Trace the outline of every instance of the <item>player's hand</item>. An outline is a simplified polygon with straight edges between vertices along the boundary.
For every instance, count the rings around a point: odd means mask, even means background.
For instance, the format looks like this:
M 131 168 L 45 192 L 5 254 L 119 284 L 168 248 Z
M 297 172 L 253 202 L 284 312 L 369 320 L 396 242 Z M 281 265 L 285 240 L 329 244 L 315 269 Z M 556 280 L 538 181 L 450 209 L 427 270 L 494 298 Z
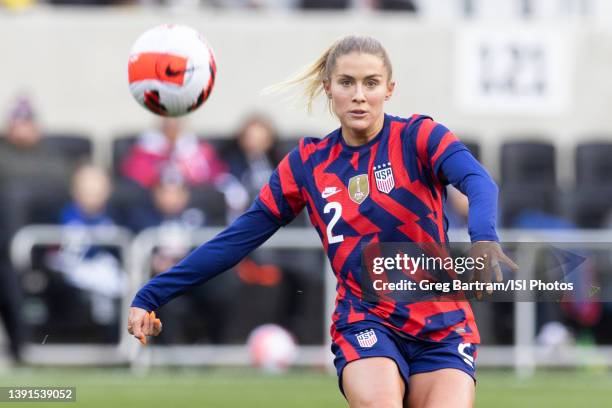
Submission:
M 507 265 L 515 274 L 519 269 L 518 265 L 507 256 L 503 251 L 499 243 L 494 241 L 477 241 L 472 246 L 470 253 L 470 258 L 475 259 L 481 257 L 485 259 L 485 267 L 479 270 L 475 268 L 472 280 L 478 282 L 491 282 L 494 275 L 497 282 L 503 282 L 503 275 L 501 270 L 500 263 Z M 483 294 L 481 290 L 475 290 L 476 299 L 482 300 Z M 487 294 L 491 296 L 492 290 L 487 288 Z
M 129 333 L 133 335 L 144 345 L 146 345 L 146 336 L 156 336 L 160 334 L 162 330 L 162 324 L 160 319 L 156 318 L 155 312 L 150 312 L 150 313 L 143 309 L 135 307 L 131 307 L 128 319 L 128 324 L 127 328 Z

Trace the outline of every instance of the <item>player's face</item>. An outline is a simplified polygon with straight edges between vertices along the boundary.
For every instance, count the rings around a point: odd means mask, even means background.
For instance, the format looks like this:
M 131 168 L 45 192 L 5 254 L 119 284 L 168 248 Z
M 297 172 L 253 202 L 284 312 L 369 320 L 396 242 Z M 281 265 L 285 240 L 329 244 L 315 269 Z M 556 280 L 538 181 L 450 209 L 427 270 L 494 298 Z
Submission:
M 324 83 L 325 90 L 331 97 L 333 111 L 340 120 L 343 130 L 361 138 L 364 136 L 368 138 L 373 137 L 380 129 L 384 120 L 384 114 L 383 107 L 384 103 L 392 94 L 395 84 L 389 80 L 388 73 L 383 61 L 379 56 L 354 52 L 338 58 L 330 79 Z

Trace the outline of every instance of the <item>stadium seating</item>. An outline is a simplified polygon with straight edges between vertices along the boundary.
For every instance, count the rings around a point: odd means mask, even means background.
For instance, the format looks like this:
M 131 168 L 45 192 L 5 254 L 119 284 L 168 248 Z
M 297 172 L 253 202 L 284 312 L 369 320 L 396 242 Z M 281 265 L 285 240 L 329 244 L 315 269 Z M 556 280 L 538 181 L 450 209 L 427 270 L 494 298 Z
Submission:
M 93 155 L 93 145 L 92 140 L 89 136 L 82 134 L 78 134 L 69 132 L 71 133 L 52 133 L 46 134 L 41 143 L 43 148 L 50 153 L 58 155 L 69 161 L 76 162 L 83 160 L 88 161 L 92 159 Z
M 226 213 L 225 196 L 218 190 L 212 186 L 208 185 L 204 185 L 191 189 L 191 195 L 190 206 L 200 209 L 204 213 L 205 219 L 205 224 L 209 226 L 224 226 L 227 224 Z
M 582 143 L 577 146 L 575 152 L 575 160 L 576 182 L 578 186 L 586 184 L 601 186 L 612 186 L 612 142 L 593 142 L 591 143 Z
M 3 199 L 2 212 L 2 224 L 4 234 L 13 234 L 20 228 L 29 224 L 58 224 L 61 211 L 63 207 L 70 199 L 68 188 L 64 185 L 57 185 L 49 180 L 29 181 L 18 180 L 14 182 L 10 182 L 2 186 L 1 192 Z
M 114 181 L 112 196 L 109 201 L 110 211 L 114 220 L 119 224 L 134 229 L 132 215 L 135 208 L 142 208 L 149 205 L 150 201 L 150 196 L 148 191 L 141 187 L 136 183 L 132 181 L 123 179 L 118 179 Z
M 528 140 L 507 142 L 502 145 L 500 153 L 501 159 L 501 179 L 500 183 L 501 189 L 500 196 L 501 218 L 502 226 L 511 227 L 518 216 L 527 211 L 535 211 L 551 215 L 560 214 L 560 192 L 556 180 L 556 167 L 555 148 L 553 144 L 535 139 L 526 139 Z
M 579 144 L 575 150 L 575 166 L 576 186 L 573 192 L 570 207 L 571 217 L 578 226 L 584 228 L 596 228 L 605 227 L 609 222 L 610 211 L 612 207 L 612 159 L 612 142 L 588 142 Z
M 537 184 L 543 184 L 556 185 L 555 158 L 555 148 L 552 143 L 539 141 L 525 140 L 527 141 L 514 141 L 504 143 L 501 148 L 501 185 L 526 184 L 532 185 Z
M 210 144 L 214 149 L 222 160 L 225 160 L 231 150 L 236 148 L 235 141 L 230 135 L 210 135 L 207 134 L 203 135 L 199 135 L 200 138 Z

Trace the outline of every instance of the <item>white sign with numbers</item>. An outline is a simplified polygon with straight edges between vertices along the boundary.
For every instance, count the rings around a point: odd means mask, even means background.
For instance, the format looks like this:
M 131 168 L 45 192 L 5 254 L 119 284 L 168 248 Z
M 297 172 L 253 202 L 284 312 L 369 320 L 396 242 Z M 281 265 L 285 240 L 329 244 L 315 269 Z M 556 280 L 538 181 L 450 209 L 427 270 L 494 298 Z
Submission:
M 466 113 L 481 114 L 491 113 L 500 114 L 510 113 L 534 115 L 545 114 L 561 114 L 569 109 L 573 66 L 573 36 L 571 32 L 557 28 L 541 28 L 524 25 L 515 26 L 511 25 L 506 28 L 488 27 L 477 27 L 461 29 L 456 37 L 454 62 L 455 100 L 460 110 Z

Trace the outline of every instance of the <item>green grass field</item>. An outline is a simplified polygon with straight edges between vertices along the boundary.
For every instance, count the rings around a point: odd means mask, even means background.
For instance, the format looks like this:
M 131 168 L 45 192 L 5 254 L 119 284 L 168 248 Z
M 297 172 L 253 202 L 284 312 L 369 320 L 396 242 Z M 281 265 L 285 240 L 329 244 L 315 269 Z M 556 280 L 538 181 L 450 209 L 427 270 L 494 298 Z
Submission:
M 127 407 L 132 408 L 173 407 L 210 407 L 214 408 L 257 407 L 273 408 L 278 407 L 345 407 L 346 405 L 337 388 L 335 376 L 321 372 L 307 371 L 297 371 L 281 376 L 268 376 L 246 369 L 155 369 L 145 375 L 135 375 L 124 369 L 24 368 L 0 373 L 0 386 L 77 386 L 77 403 L 0 403 L 0 408 L 12 406 L 21 408 L 46 406 L 61 407 Z M 511 372 L 478 370 L 477 407 L 521 407 L 579 407 L 612 407 L 612 373 L 589 373 L 578 371 L 540 371 L 533 378 L 526 380 L 517 379 Z

